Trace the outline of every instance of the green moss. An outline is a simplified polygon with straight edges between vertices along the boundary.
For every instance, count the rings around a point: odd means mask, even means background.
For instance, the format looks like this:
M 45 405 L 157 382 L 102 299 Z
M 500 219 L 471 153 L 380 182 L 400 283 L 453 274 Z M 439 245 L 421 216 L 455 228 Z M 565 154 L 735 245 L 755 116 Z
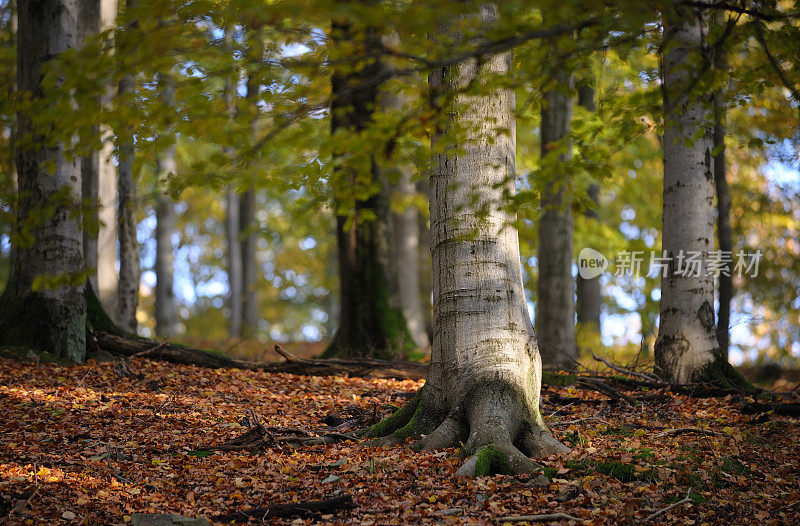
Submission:
M 596 471 L 603 474 L 617 479 L 622 482 L 629 482 L 637 479 L 634 465 L 613 461 L 601 461 L 596 464 Z
M 556 476 L 558 472 L 557 468 L 545 466 L 546 467 L 542 467 L 542 474 L 547 478 L 552 481 Z
M 543 371 L 542 376 L 542 383 L 547 385 L 560 386 L 574 385 L 577 381 L 577 375 L 573 374 L 562 374 L 556 373 L 549 371 Z
M 122 329 L 114 323 L 105 311 L 90 282 L 87 281 L 84 292 L 86 302 L 87 312 L 86 324 L 88 329 L 93 331 L 104 332 L 118 336 L 131 338 L 135 336 Z
M 475 472 L 476 476 L 481 476 L 493 474 L 510 474 L 510 469 L 507 457 L 504 453 L 498 450 L 491 445 L 487 445 L 478 451 L 477 455 L 477 459 Z
M 403 434 L 410 432 L 407 429 L 411 423 L 416 424 L 416 419 L 422 406 L 421 402 L 424 385 L 408 403 L 388 417 L 370 427 L 365 433 L 365 437 L 384 437 L 395 433 L 401 431 L 400 435 L 394 435 L 399 439 Z M 413 433 L 414 429 L 412 425 L 410 433 L 402 439 L 408 438 Z
M 754 392 L 759 390 L 740 374 L 736 368 L 727 361 L 727 356 L 717 356 L 716 359 L 704 367 L 702 371 L 695 375 L 693 379 L 695 383 L 700 383 L 709 384 L 719 388 L 725 389 L 742 390 L 746 392 Z
M 606 427 L 602 429 L 601 434 L 609 436 L 633 437 L 635 433 L 635 429 L 629 426 L 625 425 L 614 427 Z

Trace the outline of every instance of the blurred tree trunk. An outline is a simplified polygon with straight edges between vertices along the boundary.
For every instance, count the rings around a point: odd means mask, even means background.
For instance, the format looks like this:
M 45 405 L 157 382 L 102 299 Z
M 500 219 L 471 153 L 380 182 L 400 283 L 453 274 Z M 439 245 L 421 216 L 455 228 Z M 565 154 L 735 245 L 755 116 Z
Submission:
M 172 237 L 176 230 L 176 218 L 173 200 L 166 192 L 169 180 L 177 174 L 176 148 L 174 142 L 158 154 L 156 164 L 158 183 L 155 207 L 156 215 L 156 248 L 155 271 L 156 276 L 155 305 L 156 334 L 163 337 L 173 336 L 176 318 L 176 309 L 174 291 L 174 270 Z M 159 96 L 163 104 L 169 108 L 174 104 L 174 83 L 168 75 L 161 75 Z M 168 128 L 167 133 L 172 133 Z
M 419 214 L 419 221 L 418 225 L 419 231 L 418 258 L 418 262 L 420 278 L 420 295 L 422 302 L 422 311 L 425 330 L 428 336 L 428 341 L 431 342 L 433 333 L 433 314 L 431 298 L 432 292 L 432 268 L 431 245 L 431 236 L 427 214 Z M 425 202 L 429 204 L 430 188 L 430 184 L 429 179 L 425 178 L 416 182 L 416 190 L 418 194 L 424 196 Z
M 711 163 L 713 144 L 711 115 L 706 110 L 709 100 L 707 95 L 689 89 L 703 73 L 701 69 L 707 57 L 703 57 L 704 16 L 685 7 L 674 21 L 665 16 L 665 52 L 663 58 L 663 82 L 665 126 L 663 143 L 664 163 L 663 248 L 672 259 L 666 277 L 662 277 L 659 332 L 655 347 L 656 370 L 663 378 L 674 383 L 688 383 L 701 380 L 714 381 L 724 378 L 740 378 L 728 363 L 717 339 L 713 305 L 714 299 L 714 277 L 703 272 L 686 272 L 685 257 L 698 252 L 707 261 L 709 249 L 714 246 L 714 183 Z
M 717 199 L 717 226 L 718 248 L 723 253 L 733 253 L 732 230 L 730 219 L 731 200 L 726 176 L 725 129 L 726 110 L 725 105 L 725 93 L 721 88 L 713 93 L 714 122 L 713 143 L 715 153 L 713 161 L 715 187 Z M 733 284 L 732 280 L 733 266 L 732 260 L 725 263 L 725 268 L 718 277 L 718 286 L 719 302 L 717 320 L 717 337 L 721 352 L 727 360 L 730 343 L 730 311 L 733 294 Z M 727 61 L 724 48 L 720 44 L 715 51 L 714 64 L 717 73 L 724 72 L 727 68 Z
M 391 214 L 392 231 L 394 240 L 393 248 L 393 261 L 397 278 L 399 300 L 408 329 L 414 342 L 419 349 L 426 350 L 430 344 L 425 324 L 422 299 L 420 294 L 419 239 L 420 234 L 419 213 L 415 200 L 416 190 L 413 180 L 414 167 L 410 162 L 396 157 L 387 161 L 386 165 L 381 167 L 381 176 L 391 181 L 390 198 L 392 205 L 388 210 Z M 378 96 L 380 109 L 391 118 L 396 118 L 409 110 L 410 96 L 390 88 L 381 90 Z M 382 40 L 387 47 L 399 47 L 399 37 L 395 34 L 385 36 Z M 402 207 L 398 212 L 392 207 Z M 387 63 L 385 67 L 393 67 Z
M 19 193 L 11 273 L 0 302 L 0 343 L 4 345 L 22 345 L 42 350 L 78 363 L 84 362 L 86 349 L 86 305 L 83 286 L 75 285 L 84 271 L 83 236 L 80 217 L 74 213 L 80 209 L 82 189 L 80 159 L 66 155 L 71 147 L 69 133 L 53 138 L 53 123 L 44 122 L 32 112 L 48 108 L 42 81 L 42 71 L 48 62 L 63 52 L 78 45 L 78 2 L 74 0 L 44 0 L 37 2 L 18 2 L 17 59 L 18 87 L 21 92 L 29 93 L 32 101 L 37 104 L 28 114 L 23 110 L 18 113 L 17 129 L 20 136 L 30 135 L 40 148 L 24 147 L 17 143 L 16 159 Z M 42 209 L 52 208 L 50 215 L 40 221 L 35 219 Z
M 578 273 L 576 287 L 576 296 L 577 300 L 576 307 L 579 329 L 588 330 L 591 337 L 590 342 L 599 341 L 600 329 L 601 296 L 600 287 L 600 280 L 599 276 L 589 279 L 584 279 Z M 595 91 L 590 83 L 584 81 L 578 89 L 578 104 L 590 112 L 594 112 L 596 108 L 595 101 Z M 599 196 L 599 185 L 592 184 L 587 188 L 587 193 L 596 206 Z M 593 221 L 599 221 L 599 216 L 596 210 L 588 209 L 584 212 L 586 217 Z
M 230 184 L 225 187 L 225 197 L 226 207 L 225 226 L 227 251 L 226 256 L 228 281 L 229 335 L 233 338 L 240 338 L 242 334 L 242 286 L 243 282 L 241 242 L 240 241 L 241 227 L 239 195 L 234 184 Z M 233 73 L 225 82 L 224 93 L 225 100 L 230 120 L 234 119 L 236 115 L 236 87 L 237 78 Z M 234 41 L 232 28 L 226 28 L 224 38 L 225 49 L 232 52 Z M 233 145 L 233 138 L 229 136 L 227 145 L 224 149 L 227 156 L 232 160 L 236 154 Z
M 352 210 L 342 210 L 342 201 L 336 198 L 340 283 L 340 323 L 336 333 L 324 356 L 357 356 L 392 357 L 405 354 L 414 348 L 413 340 L 406 325 L 398 296 L 396 271 L 391 260 L 393 242 L 389 206 L 389 184 L 383 179 L 377 183 L 377 193 L 366 198 L 355 198 Z M 340 134 L 345 140 L 363 131 L 368 127 L 378 95 L 378 87 L 363 82 L 375 77 L 383 66 L 375 59 L 363 59 L 363 67 L 356 71 L 351 65 L 334 69 L 332 80 L 331 126 L 333 135 Z M 374 184 L 381 173 L 374 158 L 362 152 L 340 151 L 333 153 L 339 162 L 334 173 L 335 194 L 341 195 L 352 194 L 354 186 L 362 187 L 367 179 Z M 379 40 L 372 29 L 364 28 L 357 31 L 347 23 L 337 21 L 332 24 L 331 39 L 347 41 L 357 47 L 359 55 L 368 56 L 379 44 Z
M 571 177 L 565 173 L 554 177 L 548 173 L 544 176 L 549 181 L 543 190 L 541 202 L 542 213 L 539 228 L 537 299 L 535 313 L 536 332 L 539 340 L 543 364 L 546 368 L 573 369 L 577 359 L 574 295 L 574 281 L 572 276 L 573 252 L 573 221 L 571 207 Z M 563 71 L 555 73 L 558 85 L 544 94 L 545 105 L 541 113 L 541 153 L 543 170 L 558 170 L 559 165 L 549 155 L 552 148 L 569 134 L 572 115 L 572 74 Z M 557 156 L 559 162 L 567 161 L 571 156 L 569 147 Z
M 257 227 L 255 214 L 256 208 L 256 191 L 250 186 L 240 197 L 240 235 L 242 266 L 242 336 L 251 337 L 256 334 L 258 327 L 259 311 L 257 289 L 257 264 L 256 259 L 257 237 Z M 257 125 L 259 86 L 253 76 L 249 74 L 247 82 L 247 99 L 248 110 L 253 111 L 254 116 L 251 123 L 253 137 L 257 136 Z M 261 45 L 260 41 L 256 42 Z
M 81 159 L 84 202 L 89 202 L 92 210 L 96 210 L 97 221 L 87 221 L 84 230 L 84 252 L 86 268 L 90 270 L 89 278 L 106 311 L 115 312 L 115 301 L 118 283 L 116 264 L 117 250 L 116 217 L 116 168 L 113 161 L 114 152 L 113 133 L 106 124 L 97 126 L 95 132 L 99 140 L 99 148 Z M 114 27 L 118 9 L 117 0 L 86 0 L 81 3 L 79 25 L 79 39 L 81 43 L 98 33 Z M 106 91 L 98 102 L 98 107 L 109 107 L 113 100 L 113 87 L 109 81 Z
M 116 321 L 123 329 L 136 334 L 137 325 L 136 314 L 139 298 L 140 271 L 139 250 L 137 235 L 136 208 L 137 204 L 134 168 L 135 153 L 134 140 L 129 131 L 124 126 L 117 131 L 118 143 L 118 202 L 117 215 L 120 269 L 116 307 Z M 134 95 L 135 79 L 132 73 L 124 72 L 119 84 L 119 94 L 120 104 L 130 104 Z M 128 9 L 136 6 L 136 0 L 127 0 Z M 122 53 L 129 53 L 134 50 L 118 50 Z M 136 22 L 130 22 L 130 27 L 136 27 Z

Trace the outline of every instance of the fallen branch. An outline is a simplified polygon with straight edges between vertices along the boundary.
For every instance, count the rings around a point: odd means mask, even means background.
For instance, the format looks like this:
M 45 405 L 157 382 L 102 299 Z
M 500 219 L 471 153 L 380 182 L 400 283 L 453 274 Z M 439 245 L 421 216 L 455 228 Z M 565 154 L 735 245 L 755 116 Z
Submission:
M 313 376 L 345 376 L 371 378 L 424 379 L 427 374 L 427 364 L 404 361 L 380 360 L 366 358 L 346 360 L 336 359 L 327 360 L 315 359 L 301 359 L 281 349 L 284 362 L 251 362 L 237 359 L 209 351 L 141 338 L 129 338 L 96 331 L 92 336 L 98 348 L 117 355 L 131 356 L 214 369 L 229 368 Z
M 795 417 L 800 416 L 800 403 L 792 402 L 785 402 L 761 403 L 743 401 L 740 407 L 740 412 L 747 414 L 755 414 L 771 412 L 776 415 L 783 416 L 790 416 Z
M 690 487 L 686 494 L 686 496 L 681 500 L 653 513 L 646 518 L 645 521 L 650 521 L 662 514 L 666 513 L 675 508 L 692 501 L 690 497 L 691 487 Z
M 628 395 L 617 390 L 599 381 L 590 379 L 580 378 L 578 383 L 611 397 L 612 399 L 623 400 L 634 407 L 637 403 L 636 400 Z
M 620 366 L 615 365 L 600 357 L 593 353 L 592 356 L 594 360 L 601 362 L 611 369 L 621 373 L 639 378 L 649 382 L 658 383 L 662 383 L 659 380 L 649 375 L 624 368 Z
M 671 435 L 677 435 L 691 433 L 697 433 L 707 435 L 719 435 L 719 433 L 715 431 L 699 428 L 685 427 L 681 428 L 668 429 L 656 435 L 656 439 L 657 438 L 663 437 Z
M 566 520 L 574 521 L 578 523 L 582 523 L 583 519 L 559 512 L 560 513 L 549 514 L 527 515 L 503 517 L 496 519 L 499 523 L 530 522 L 544 522 Z
M 275 504 L 271 506 L 238 511 L 215 516 L 213 520 L 221 522 L 247 522 L 252 518 L 262 521 L 273 517 L 284 518 L 299 516 L 306 516 L 318 514 L 325 514 L 353 508 L 354 504 L 351 495 L 343 495 L 321 500 L 282 504 Z

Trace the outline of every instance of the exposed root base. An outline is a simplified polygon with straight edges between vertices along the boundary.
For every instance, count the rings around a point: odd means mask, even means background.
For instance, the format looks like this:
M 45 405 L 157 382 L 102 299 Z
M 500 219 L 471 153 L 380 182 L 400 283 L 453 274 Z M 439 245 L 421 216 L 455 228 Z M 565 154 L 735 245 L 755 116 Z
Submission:
M 409 403 L 389 417 L 368 429 L 363 436 L 375 438 L 378 445 L 393 445 L 412 436 L 421 438 L 417 445 L 424 450 L 442 449 L 462 445 L 460 456 L 466 462 L 456 471 L 455 476 L 477 476 L 491 474 L 531 474 L 540 467 L 529 457 L 544 457 L 557 453 L 566 453 L 570 449 L 553 438 L 548 429 L 541 424 L 531 423 L 542 420 L 538 415 L 530 415 L 530 420 L 520 421 L 512 416 L 521 413 L 514 403 L 509 404 L 513 397 L 499 396 L 499 403 L 492 397 L 477 401 L 468 416 L 461 411 L 454 411 L 438 421 L 442 422 L 426 436 L 420 426 L 421 416 L 429 408 L 424 404 L 423 387 Z

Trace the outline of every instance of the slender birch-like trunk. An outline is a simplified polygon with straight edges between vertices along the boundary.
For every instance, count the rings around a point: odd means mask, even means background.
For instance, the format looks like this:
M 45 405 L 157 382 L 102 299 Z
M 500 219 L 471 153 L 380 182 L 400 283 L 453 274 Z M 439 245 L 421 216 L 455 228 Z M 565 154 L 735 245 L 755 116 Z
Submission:
M 689 272 L 684 259 L 692 253 L 698 253 L 704 261 L 714 246 L 714 179 L 711 162 L 713 124 L 707 95 L 690 90 L 703 65 L 702 41 L 706 26 L 700 14 L 686 8 L 680 21 L 665 20 L 665 52 L 663 58 L 663 79 L 665 128 L 663 141 L 664 167 L 663 248 L 672 259 L 667 276 L 662 278 L 659 333 L 655 346 L 656 368 L 664 378 L 675 383 L 688 383 L 698 379 L 715 360 L 719 348 L 714 317 L 714 277 L 706 274 L 704 267 L 699 273 Z
M 515 193 L 515 140 L 514 95 L 511 89 L 500 89 L 484 95 L 456 95 L 454 104 L 441 114 L 448 116 L 433 139 L 434 157 L 430 200 L 433 273 L 434 336 L 428 380 L 415 401 L 370 431 L 375 435 L 394 433 L 395 438 L 426 435 L 421 444 L 430 450 L 464 443 L 462 455 L 468 458 L 456 474 L 461 475 L 482 474 L 490 466 L 479 465 L 478 459 L 496 458 L 499 470 L 514 473 L 532 472 L 537 465 L 529 458 L 568 450 L 553 439 L 540 412 L 541 363 L 536 338 L 528 314 L 522 280 L 518 235 L 511 225 L 515 218 L 505 207 L 505 200 Z M 511 52 L 481 58 L 481 72 L 475 59 L 431 72 L 430 83 L 435 95 L 461 90 L 483 72 L 506 75 L 511 72 Z M 454 127 L 466 131 L 465 142 L 451 145 L 448 133 Z M 494 6 L 481 7 L 481 23 L 490 23 L 497 18 Z
M 174 290 L 174 265 L 172 237 L 176 229 L 176 220 L 174 204 L 172 198 L 165 193 L 169 178 L 177 174 L 176 146 L 172 144 L 157 155 L 157 168 L 158 186 L 155 206 L 156 218 L 156 247 L 155 272 L 156 276 L 155 305 L 156 334 L 163 337 L 173 336 L 176 318 L 176 310 Z M 174 91 L 173 80 L 167 75 L 162 75 L 159 97 L 168 108 L 174 104 Z
M 535 323 L 544 366 L 548 368 L 573 369 L 577 359 L 574 295 L 574 281 L 572 276 L 573 254 L 573 220 L 571 208 L 571 177 L 566 173 L 544 187 L 541 202 L 542 213 L 539 225 L 538 272 Z M 572 115 L 571 74 L 559 71 L 555 76 L 559 84 L 545 94 L 545 105 L 541 113 L 541 153 L 543 160 L 543 169 L 557 167 L 550 153 L 555 143 L 569 136 Z M 558 161 L 566 161 L 572 156 L 568 149 L 558 155 Z
M 33 137 L 33 144 L 17 144 L 16 160 L 19 191 L 11 273 L 0 303 L 0 343 L 7 345 L 27 345 L 79 363 L 84 361 L 86 349 L 86 305 L 83 286 L 74 284 L 84 269 L 82 224 L 79 215 L 82 187 L 80 159 L 69 155 L 72 139 L 66 130 L 59 130 L 59 137 L 53 137 L 51 126 L 34 117 L 33 111 L 47 111 L 46 95 L 42 83 L 42 68 L 61 53 L 78 45 L 78 2 L 74 0 L 44 0 L 37 2 L 18 2 L 17 58 L 18 89 L 29 94 L 33 104 L 29 110 L 18 112 L 17 129 L 19 136 Z M 53 209 L 47 217 L 38 219 L 41 209 Z

